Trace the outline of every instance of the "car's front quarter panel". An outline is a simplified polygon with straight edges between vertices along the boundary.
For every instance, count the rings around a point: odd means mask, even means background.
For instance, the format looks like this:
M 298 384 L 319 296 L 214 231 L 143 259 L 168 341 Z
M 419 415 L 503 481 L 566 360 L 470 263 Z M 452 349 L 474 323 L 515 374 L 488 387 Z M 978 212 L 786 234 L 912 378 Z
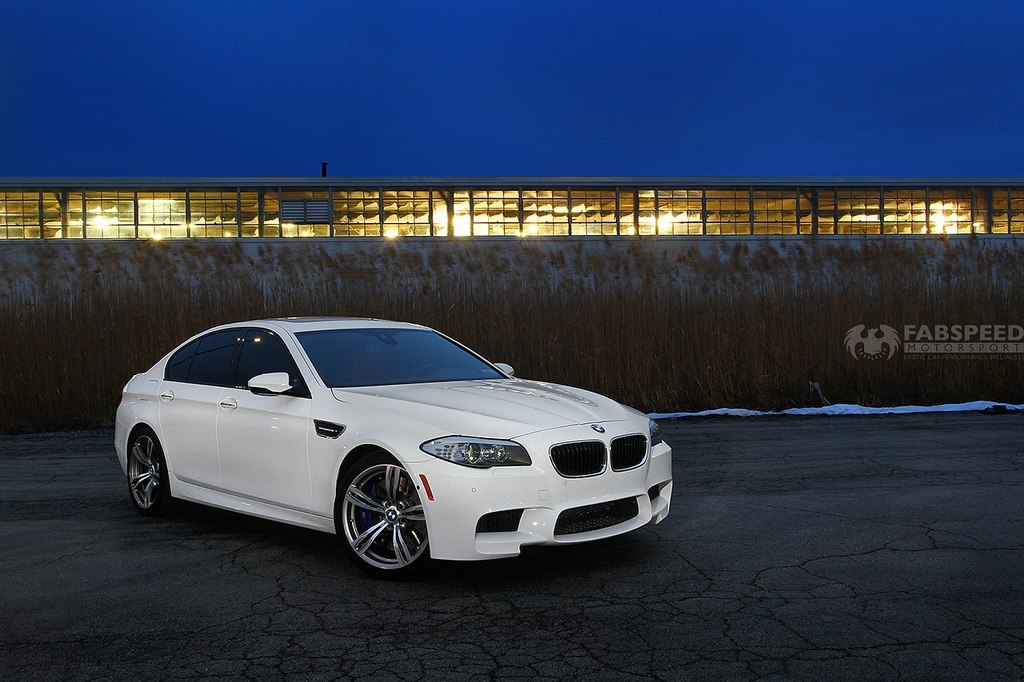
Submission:
M 315 394 L 310 418 L 312 422 L 318 419 L 344 426 L 344 432 L 336 439 L 320 437 L 311 429 L 308 441 L 308 458 L 312 491 L 311 510 L 315 515 L 333 516 L 338 481 L 343 469 L 353 463 L 348 455 L 377 448 L 388 452 L 410 471 L 421 461 L 434 459 L 418 447 L 425 441 L 448 434 L 418 420 L 350 403 L 342 403 L 330 397 L 319 398 Z

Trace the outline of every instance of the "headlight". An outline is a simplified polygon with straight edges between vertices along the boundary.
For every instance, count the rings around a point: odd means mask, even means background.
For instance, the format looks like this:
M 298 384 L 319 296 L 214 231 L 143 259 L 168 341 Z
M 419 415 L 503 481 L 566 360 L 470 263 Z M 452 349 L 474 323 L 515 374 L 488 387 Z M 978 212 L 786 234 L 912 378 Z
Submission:
M 489 468 L 495 466 L 523 466 L 532 464 L 529 455 L 521 445 L 512 441 L 456 436 L 449 436 L 425 442 L 419 447 L 425 452 L 441 459 L 465 466 L 476 468 Z
M 650 442 L 652 447 L 663 442 L 663 438 L 661 430 L 658 424 L 653 419 L 649 419 Z

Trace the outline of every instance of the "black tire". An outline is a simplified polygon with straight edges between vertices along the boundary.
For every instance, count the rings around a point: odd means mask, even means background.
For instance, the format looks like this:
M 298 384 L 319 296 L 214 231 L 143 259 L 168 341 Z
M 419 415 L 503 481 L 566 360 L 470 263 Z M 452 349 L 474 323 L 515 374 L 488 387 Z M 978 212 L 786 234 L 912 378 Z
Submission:
M 344 552 L 357 567 L 375 577 L 389 579 L 405 578 L 425 570 L 431 561 L 422 501 L 413 478 L 397 460 L 385 451 L 379 450 L 361 457 L 339 477 L 334 512 L 335 529 Z
M 171 495 L 169 477 L 162 448 L 155 433 L 147 427 L 138 427 L 132 433 L 128 442 L 126 456 L 127 480 L 130 500 L 137 511 L 144 516 L 160 516 L 170 511 L 173 500 Z

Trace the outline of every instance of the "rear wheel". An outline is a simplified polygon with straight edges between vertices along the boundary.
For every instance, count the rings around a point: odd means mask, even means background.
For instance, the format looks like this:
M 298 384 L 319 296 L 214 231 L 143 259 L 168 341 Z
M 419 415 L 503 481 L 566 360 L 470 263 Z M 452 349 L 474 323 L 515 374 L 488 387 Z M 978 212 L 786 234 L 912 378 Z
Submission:
M 127 454 L 127 478 L 130 496 L 133 505 L 139 513 L 148 516 L 161 515 L 170 509 L 171 499 L 166 465 L 162 449 L 155 435 L 151 430 L 139 428 L 133 435 L 129 442 Z
M 430 561 L 426 523 L 423 507 L 412 476 L 387 452 L 379 451 L 364 456 L 345 472 L 339 480 L 337 500 L 335 506 L 335 527 L 346 553 L 359 568 L 377 577 L 400 578 L 422 570 Z

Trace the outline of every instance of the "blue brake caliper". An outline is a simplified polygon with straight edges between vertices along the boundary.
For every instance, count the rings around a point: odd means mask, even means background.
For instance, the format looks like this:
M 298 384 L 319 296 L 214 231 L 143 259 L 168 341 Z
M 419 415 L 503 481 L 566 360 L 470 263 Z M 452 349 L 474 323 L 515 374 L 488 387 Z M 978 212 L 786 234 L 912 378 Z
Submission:
M 373 516 L 371 511 L 364 508 L 359 508 L 358 515 L 359 532 L 364 532 L 373 525 Z M 375 483 L 371 485 L 370 490 L 366 493 L 371 497 L 376 499 L 375 495 L 376 491 L 376 485 Z

